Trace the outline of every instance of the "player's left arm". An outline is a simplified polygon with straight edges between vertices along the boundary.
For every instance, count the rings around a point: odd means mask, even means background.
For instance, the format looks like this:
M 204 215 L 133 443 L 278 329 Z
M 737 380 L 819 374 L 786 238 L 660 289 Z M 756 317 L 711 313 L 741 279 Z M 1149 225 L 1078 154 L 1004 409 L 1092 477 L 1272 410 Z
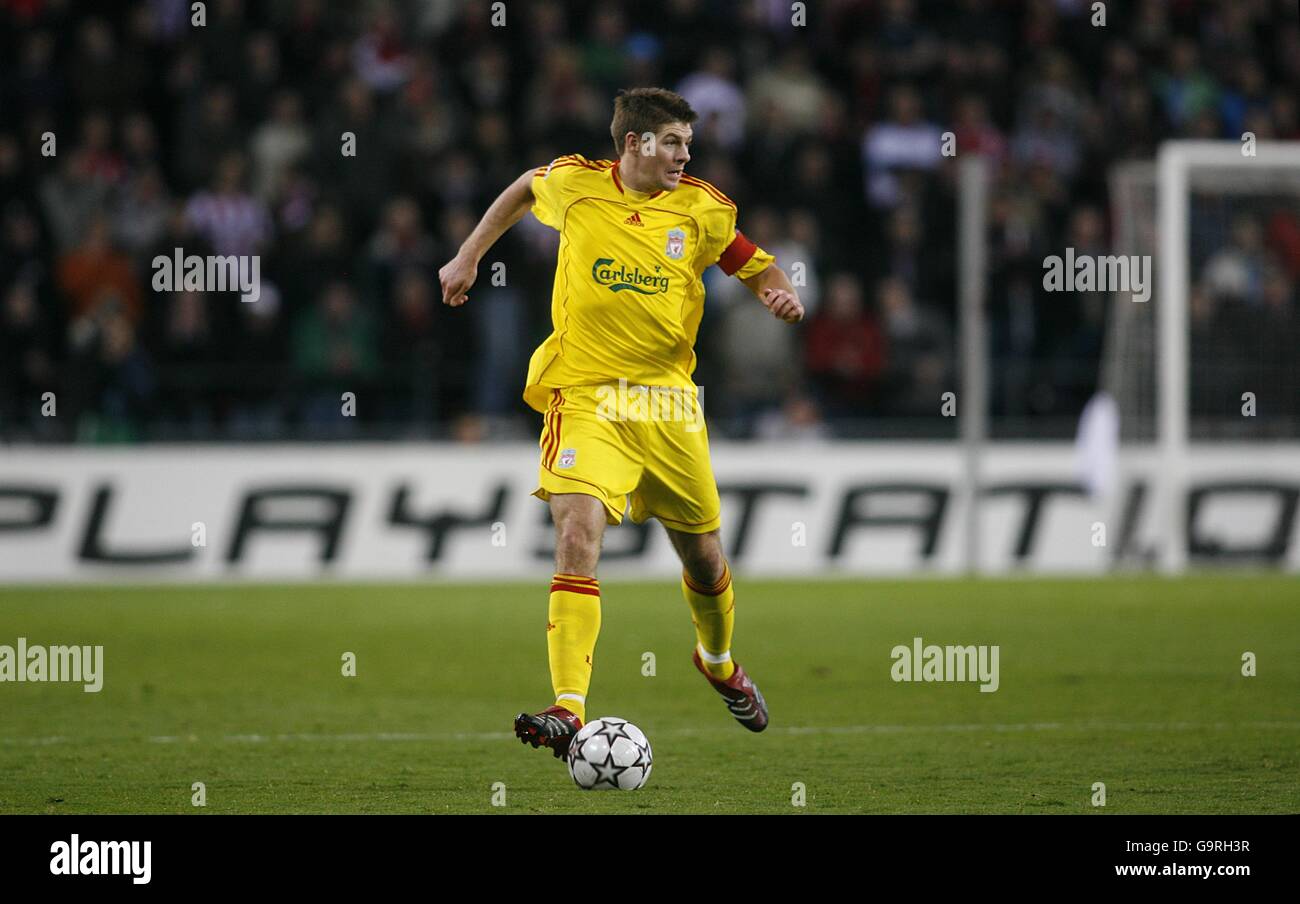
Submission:
M 758 273 L 740 280 L 776 317 L 788 323 L 795 323 L 801 321 L 804 315 L 804 308 L 793 286 L 784 271 L 774 262 Z

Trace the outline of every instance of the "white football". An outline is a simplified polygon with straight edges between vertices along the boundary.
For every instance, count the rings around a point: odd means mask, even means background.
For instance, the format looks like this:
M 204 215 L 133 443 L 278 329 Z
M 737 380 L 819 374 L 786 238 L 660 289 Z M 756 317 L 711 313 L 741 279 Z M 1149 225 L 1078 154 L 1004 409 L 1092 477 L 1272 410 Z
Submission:
M 606 716 L 596 719 L 584 725 L 571 741 L 566 758 L 570 774 L 577 786 L 585 790 L 637 790 L 645 784 L 651 772 L 653 758 L 650 744 L 644 733 L 635 725 L 622 718 Z

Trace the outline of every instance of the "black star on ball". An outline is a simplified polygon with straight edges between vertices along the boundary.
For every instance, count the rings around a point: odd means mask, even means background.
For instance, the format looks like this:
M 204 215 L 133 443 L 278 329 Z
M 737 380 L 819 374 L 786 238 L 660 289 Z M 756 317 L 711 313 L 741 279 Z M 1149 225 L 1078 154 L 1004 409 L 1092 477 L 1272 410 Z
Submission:
M 599 785 L 603 782 L 607 782 L 612 788 L 618 788 L 618 777 L 630 767 L 618 766 L 612 762 L 612 758 L 607 758 L 605 763 L 592 763 L 597 775 L 595 784 Z
M 571 761 L 577 761 L 581 755 L 581 749 L 588 739 L 584 738 L 579 741 L 572 741 L 566 754 Z
M 630 741 L 634 739 L 623 729 L 627 722 L 607 722 L 603 723 L 601 730 L 595 733 L 596 734 L 606 738 L 612 750 L 614 742 L 619 738 L 624 738 Z

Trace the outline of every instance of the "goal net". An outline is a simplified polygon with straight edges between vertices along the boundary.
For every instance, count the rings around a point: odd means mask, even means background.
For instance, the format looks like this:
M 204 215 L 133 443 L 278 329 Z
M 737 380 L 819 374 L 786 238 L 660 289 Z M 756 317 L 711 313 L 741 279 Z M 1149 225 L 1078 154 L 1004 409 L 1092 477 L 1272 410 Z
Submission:
M 1300 143 L 1166 142 L 1155 162 L 1125 162 L 1110 174 L 1113 249 L 1115 254 L 1151 256 L 1155 284 L 1145 302 L 1132 291 L 1113 292 L 1099 384 L 1117 402 L 1122 442 L 1157 445 L 1166 486 L 1160 559 L 1163 570 L 1178 571 L 1186 564 L 1184 495 L 1178 485 L 1189 443 L 1291 439 L 1300 438 L 1300 298 Z

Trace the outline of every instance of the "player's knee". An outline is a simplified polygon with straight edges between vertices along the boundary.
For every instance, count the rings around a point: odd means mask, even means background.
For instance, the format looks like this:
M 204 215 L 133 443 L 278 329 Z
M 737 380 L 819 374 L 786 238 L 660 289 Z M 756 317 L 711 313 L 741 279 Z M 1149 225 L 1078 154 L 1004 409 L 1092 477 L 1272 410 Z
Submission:
M 712 586 L 722 579 L 725 572 L 724 560 L 719 556 L 718 558 L 698 559 L 685 566 L 693 581 L 699 584 Z
M 566 518 L 556 524 L 556 559 L 561 571 L 571 571 L 583 573 L 593 570 L 598 559 L 604 523 L 596 524 L 580 518 Z
M 556 527 L 556 541 L 557 551 L 569 554 L 599 551 L 600 534 L 581 524 L 568 524 Z
M 717 531 L 701 535 L 681 549 L 683 566 L 694 582 L 707 585 L 713 585 L 722 578 L 726 568 L 726 562 Z

